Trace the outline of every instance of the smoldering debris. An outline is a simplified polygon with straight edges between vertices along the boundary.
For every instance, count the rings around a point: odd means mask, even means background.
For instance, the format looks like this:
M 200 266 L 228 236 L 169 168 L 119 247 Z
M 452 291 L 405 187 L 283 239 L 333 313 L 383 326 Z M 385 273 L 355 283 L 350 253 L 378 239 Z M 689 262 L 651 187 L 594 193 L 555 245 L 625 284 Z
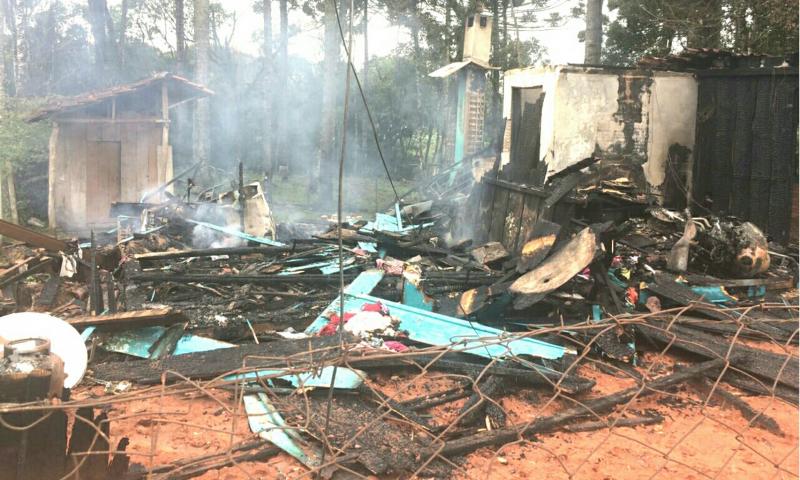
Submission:
M 113 234 L 93 246 L 0 225 L 0 234 L 24 243 L 5 247 L 3 313 L 44 310 L 80 332 L 92 352 L 88 375 L 72 392 L 91 389 L 91 381 L 102 385 L 110 403 L 116 395 L 138 395 L 154 383 L 180 389 L 188 379 L 207 390 L 239 389 L 252 434 L 261 440 L 237 453 L 243 460 L 287 453 L 309 469 L 319 467 L 324 449 L 335 447 L 337 466 L 373 475 L 407 475 L 419 470 L 444 478 L 452 473 L 452 461 L 437 460 L 435 454 L 453 459 L 484 447 L 557 431 L 580 432 L 609 426 L 606 415 L 618 405 L 641 401 L 639 391 L 659 396 L 690 379 L 699 385 L 697 392 L 723 398 L 743 392 L 797 401 L 796 254 L 772 255 L 763 235 L 753 226 L 735 219 L 693 215 L 640 204 L 635 195 L 620 194 L 619 183 L 588 189 L 578 181 L 543 186 L 542 197 L 552 199 L 549 212 L 569 205 L 571 217 L 535 220 L 528 233 L 514 241 L 500 231 L 476 230 L 490 241 L 452 240 L 462 221 L 476 222 L 458 214 L 475 201 L 473 186 L 445 186 L 451 192 L 426 201 L 409 195 L 407 204 L 392 206 L 368 219 L 349 218 L 339 229 L 336 224 L 277 226 L 277 238 L 241 230 L 243 202 L 184 202 L 173 198 L 161 204 L 140 205 L 130 236 L 117 239 Z M 461 383 L 400 402 L 377 380 L 391 375 L 394 384 L 418 376 L 419 366 L 439 375 L 455 375 Z M 556 412 L 532 423 L 499 406 L 498 400 L 523 395 L 542 403 L 544 396 L 565 391 L 570 396 L 593 396 L 578 407 L 569 400 L 555 400 Z M 785 428 L 738 396 L 735 406 L 753 425 L 775 433 Z M 631 426 L 670 422 L 668 413 L 686 408 L 679 402 L 620 421 Z M 641 384 L 625 390 L 599 393 L 597 379 L 622 371 Z M 150 470 L 118 452 L 94 467 L 106 473 L 124 466 L 135 476 Z M 465 400 L 455 421 L 437 418 L 437 406 Z M 326 430 L 325 412 L 327 390 L 333 388 L 332 420 L 337 427 Z M 685 251 L 685 267 L 675 270 L 673 260 L 676 245 Z M 722 381 L 721 397 L 706 388 L 704 378 Z M 197 464 L 210 469 L 227 463 L 210 456 Z M 792 348 L 778 353 L 764 345 L 779 342 Z M 73 260 L 72 276 L 63 276 L 63 265 Z M 687 241 L 686 224 L 696 227 L 696 235 Z M 619 218 L 621 203 L 627 206 L 628 216 Z M 93 416 L 104 426 L 114 418 Z M 179 467 L 158 467 L 160 473 Z M 339 291 L 340 273 L 346 289 Z

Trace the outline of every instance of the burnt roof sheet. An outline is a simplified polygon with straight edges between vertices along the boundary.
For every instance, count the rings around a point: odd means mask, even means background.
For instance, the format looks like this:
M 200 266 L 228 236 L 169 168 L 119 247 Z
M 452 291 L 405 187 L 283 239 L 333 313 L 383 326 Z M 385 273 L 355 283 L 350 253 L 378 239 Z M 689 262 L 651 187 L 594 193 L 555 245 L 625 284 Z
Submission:
M 99 103 L 115 97 L 140 93 L 164 81 L 168 82 L 170 106 L 197 98 L 213 95 L 214 92 L 202 85 L 193 82 L 185 78 L 166 72 L 162 72 L 148 78 L 130 83 L 90 92 L 77 96 L 61 98 L 40 109 L 27 119 L 29 123 L 49 118 L 55 115 Z

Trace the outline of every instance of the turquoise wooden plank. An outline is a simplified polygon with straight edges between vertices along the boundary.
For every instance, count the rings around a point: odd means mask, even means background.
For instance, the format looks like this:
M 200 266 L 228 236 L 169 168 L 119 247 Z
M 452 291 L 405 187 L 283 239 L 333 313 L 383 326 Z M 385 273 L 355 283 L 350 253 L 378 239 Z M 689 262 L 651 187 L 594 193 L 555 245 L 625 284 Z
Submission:
M 276 246 L 286 246 L 285 244 L 262 237 L 257 237 L 237 230 L 233 228 L 221 226 L 205 222 L 187 219 L 188 222 L 223 233 L 241 238 L 245 240 L 267 245 Z
M 363 233 L 373 233 L 377 231 L 401 233 L 409 233 L 416 230 L 433 226 L 434 222 L 413 225 L 403 226 L 401 221 L 396 216 L 380 213 L 376 213 L 376 217 L 374 222 L 369 222 L 362 227 L 359 231 Z
M 162 326 L 153 326 L 149 327 L 143 327 L 105 334 L 101 344 L 102 348 L 106 350 L 142 358 L 149 358 L 154 344 L 163 336 L 167 329 Z M 180 355 L 189 353 L 236 347 L 236 345 L 214 339 L 185 333 L 177 343 L 172 355 Z
M 237 345 L 211 338 L 190 334 L 185 334 L 177 343 L 172 355 L 179 355 L 198 352 L 208 351 L 220 349 L 237 347 Z
M 428 311 L 433 311 L 434 303 L 433 299 L 425 295 L 424 292 L 413 283 L 406 278 L 404 278 L 403 289 L 403 304 Z
M 377 243 L 375 242 L 358 242 L 358 246 L 360 249 L 370 253 L 378 253 L 377 247 Z
M 399 330 L 408 331 L 409 339 L 422 343 L 440 346 L 452 346 L 454 350 L 487 358 L 497 358 L 509 356 L 526 355 L 548 359 L 558 359 L 567 354 L 576 354 L 576 350 L 513 334 L 477 323 L 446 316 L 364 294 L 350 294 L 345 296 L 344 311 L 359 311 L 363 305 L 379 302 L 388 307 L 390 315 L 400 320 Z M 328 321 L 328 312 L 339 312 L 338 300 L 323 312 L 305 331 L 309 334 L 316 334 Z
M 332 384 L 334 366 L 325 366 L 317 372 L 303 372 L 295 374 L 281 375 L 285 370 L 260 370 L 256 372 L 250 372 L 242 374 L 226 376 L 224 380 L 255 380 L 259 378 L 268 378 L 268 380 L 276 378 L 289 382 L 293 386 L 297 388 L 330 388 Z M 355 389 L 359 387 L 367 376 L 365 372 L 340 366 L 337 370 L 334 387 L 338 389 Z
M 378 284 L 384 276 L 384 271 L 379 269 L 371 269 L 363 272 L 344 289 L 345 298 L 351 295 L 370 293 Z M 330 314 L 338 312 L 340 303 L 340 297 L 338 297 L 306 328 L 305 333 L 313 335 L 325 326 L 328 322 Z
M 243 397 L 246 414 L 247 412 L 249 428 L 261 438 L 274 444 L 307 466 L 314 467 L 321 465 L 321 448 L 310 444 L 304 440 L 294 428 L 287 426 L 284 420 L 264 393 L 248 394 Z

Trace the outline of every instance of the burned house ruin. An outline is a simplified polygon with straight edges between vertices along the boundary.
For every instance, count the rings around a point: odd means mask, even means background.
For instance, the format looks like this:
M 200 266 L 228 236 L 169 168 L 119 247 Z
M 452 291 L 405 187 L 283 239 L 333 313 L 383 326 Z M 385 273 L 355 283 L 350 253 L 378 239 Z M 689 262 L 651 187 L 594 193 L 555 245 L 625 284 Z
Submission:
M 797 217 L 797 62 L 696 49 L 665 58 L 645 58 L 636 66 L 564 65 L 509 70 L 503 82 L 501 137 L 486 139 L 492 18 L 476 12 L 465 19 L 463 57 L 429 74 L 454 89 L 442 123 L 452 130 L 436 136 L 445 161 L 402 189 L 384 159 L 361 82 L 358 97 L 343 96 L 342 128 L 320 142 L 342 136 L 337 206 L 296 203 L 305 192 L 289 178 L 269 179 L 240 157 L 218 169 L 204 159 L 175 175 L 170 142 L 170 108 L 213 93 L 203 86 L 165 72 L 141 81 L 61 101 L 40 111 L 30 121 L 52 121 L 49 164 L 49 233 L 1 220 L 0 273 L 0 480 L 252 478 L 557 478 L 602 477 L 740 478 L 745 470 L 754 477 L 796 477 L 798 402 L 800 390 Z M 352 168 L 347 141 L 350 98 L 361 99 L 391 191 L 391 200 L 378 199 L 378 179 L 347 184 Z M 376 205 L 365 212 L 345 207 L 348 196 L 366 197 L 374 184 Z
M 173 173 L 173 161 L 169 135 L 170 125 L 170 107 L 213 94 L 209 89 L 181 77 L 167 73 L 160 73 L 150 78 L 132 83 L 61 100 L 40 110 L 29 121 L 52 120 L 53 126 L 49 146 L 49 186 L 48 215 L 50 227 L 70 231 L 86 231 L 89 224 L 104 225 L 116 222 L 109 214 L 113 202 L 139 202 L 144 195 L 172 179 Z

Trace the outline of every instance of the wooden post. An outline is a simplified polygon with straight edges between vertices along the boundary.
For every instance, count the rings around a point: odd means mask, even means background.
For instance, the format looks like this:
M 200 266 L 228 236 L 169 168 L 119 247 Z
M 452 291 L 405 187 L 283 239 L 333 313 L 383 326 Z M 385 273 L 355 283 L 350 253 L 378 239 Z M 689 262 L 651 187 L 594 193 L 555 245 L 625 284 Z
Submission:
M 246 214 L 245 209 L 246 201 L 245 197 L 244 178 L 243 168 L 243 164 L 240 160 L 238 167 L 239 183 L 239 189 L 238 193 L 239 197 L 240 228 L 241 232 L 245 232 L 245 218 Z
M 173 168 L 171 147 L 169 144 L 169 108 L 168 87 L 167 80 L 163 79 L 161 85 L 161 112 L 162 134 L 161 146 L 157 148 L 158 162 L 158 173 L 159 183 L 162 184 L 169 182 L 173 177 Z M 167 186 L 167 191 L 172 192 L 173 190 L 171 186 Z
M 169 109 L 168 92 L 167 83 L 166 79 L 162 80 L 161 91 L 161 106 L 162 120 L 164 121 L 162 125 L 162 146 L 165 147 L 169 145 Z

